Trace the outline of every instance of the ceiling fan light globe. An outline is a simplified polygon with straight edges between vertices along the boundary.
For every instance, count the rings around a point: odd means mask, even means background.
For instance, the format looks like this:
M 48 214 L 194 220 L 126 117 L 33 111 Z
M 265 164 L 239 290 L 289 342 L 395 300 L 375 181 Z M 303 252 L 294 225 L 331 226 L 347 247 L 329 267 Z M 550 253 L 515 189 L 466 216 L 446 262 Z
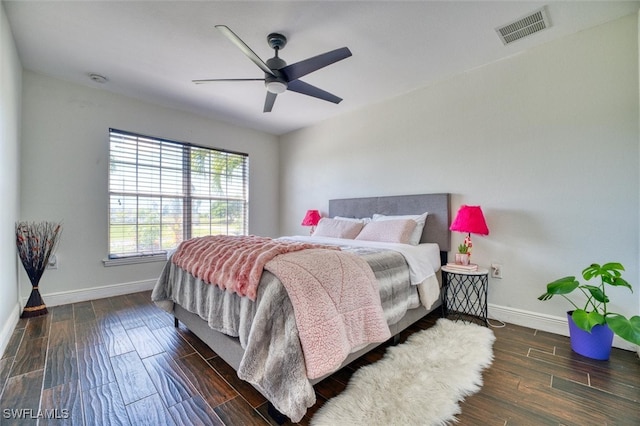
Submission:
M 280 94 L 286 91 L 287 89 L 287 84 L 283 82 L 277 81 L 271 81 L 265 83 L 267 90 L 272 93 L 276 94 Z

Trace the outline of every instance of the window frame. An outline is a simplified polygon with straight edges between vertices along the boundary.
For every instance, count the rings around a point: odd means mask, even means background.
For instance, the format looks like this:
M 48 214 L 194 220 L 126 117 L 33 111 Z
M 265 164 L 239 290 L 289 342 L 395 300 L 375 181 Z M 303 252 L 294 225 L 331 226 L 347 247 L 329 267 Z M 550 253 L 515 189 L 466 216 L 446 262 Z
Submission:
M 249 219 L 249 155 L 245 153 L 140 134 L 109 127 L 109 166 L 107 183 L 108 187 L 108 214 L 107 257 L 103 260 L 104 266 L 111 266 L 167 260 L 167 254 L 176 247 L 166 248 L 162 242 L 164 233 L 161 210 L 159 222 L 154 224 L 159 227 L 160 247 L 147 251 L 141 250 L 140 235 L 140 224 L 145 222 L 140 217 L 140 199 L 145 197 L 151 200 L 156 200 L 162 205 L 164 201 L 171 199 L 180 199 L 181 208 L 181 240 L 178 236 L 178 243 L 193 237 L 194 225 L 203 224 L 211 232 L 214 220 L 211 203 L 220 202 L 225 206 L 223 211 L 226 217 L 219 225 L 227 231 L 218 233 L 229 235 L 230 223 L 228 207 L 233 204 L 239 205 L 240 213 L 239 227 L 242 234 L 234 233 L 230 235 L 247 235 Z M 140 140 L 158 152 L 157 172 L 161 177 L 163 172 L 171 168 L 162 164 L 162 148 L 180 152 L 174 155 L 174 160 L 182 161 L 180 168 L 182 183 L 182 193 L 163 192 L 160 184 L 157 191 L 141 190 L 141 180 L 149 186 L 157 184 L 152 178 L 140 178 L 141 172 L 145 165 L 144 161 L 140 158 Z M 119 224 L 113 221 L 114 212 L 112 202 L 113 196 L 135 198 L 135 235 L 136 252 L 112 252 L 112 227 Z M 129 165 L 135 169 L 135 191 L 124 187 L 131 183 L 126 181 L 125 176 L 126 162 L 114 159 L 113 145 L 117 137 L 132 139 L 129 143 L 135 150 L 135 161 L 129 160 Z M 204 150 L 205 166 L 206 171 L 198 174 L 205 178 L 209 193 L 208 195 L 199 194 L 194 182 L 193 153 L 197 150 Z M 225 164 L 225 173 L 215 173 L 211 167 L 215 155 L 224 154 L 225 161 L 232 159 L 239 162 L 240 174 L 236 173 L 238 167 L 229 170 Z M 226 182 L 232 180 L 232 187 L 242 195 L 235 197 L 225 188 L 222 193 L 214 196 L 211 192 L 211 183 L 214 176 L 218 176 Z M 201 222 L 193 218 L 193 203 L 198 200 L 209 203 L 208 221 Z M 116 183 L 112 179 L 116 165 L 120 165 L 122 187 L 114 190 Z M 237 222 L 232 228 L 238 229 Z M 121 155 L 126 151 L 115 152 Z M 240 185 L 236 184 L 240 176 Z

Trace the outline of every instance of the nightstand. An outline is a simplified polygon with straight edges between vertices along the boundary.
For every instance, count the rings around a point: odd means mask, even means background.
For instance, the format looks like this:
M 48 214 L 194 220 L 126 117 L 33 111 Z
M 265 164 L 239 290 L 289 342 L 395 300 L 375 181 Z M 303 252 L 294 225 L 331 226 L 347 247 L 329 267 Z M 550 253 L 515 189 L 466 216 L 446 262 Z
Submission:
M 442 312 L 442 316 L 454 320 L 461 320 L 467 322 L 479 322 L 483 325 L 488 326 L 487 313 L 488 269 L 480 268 L 476 271 L 468 271 L 460 270 L 450 267 L 442 266 L 443 295 Z

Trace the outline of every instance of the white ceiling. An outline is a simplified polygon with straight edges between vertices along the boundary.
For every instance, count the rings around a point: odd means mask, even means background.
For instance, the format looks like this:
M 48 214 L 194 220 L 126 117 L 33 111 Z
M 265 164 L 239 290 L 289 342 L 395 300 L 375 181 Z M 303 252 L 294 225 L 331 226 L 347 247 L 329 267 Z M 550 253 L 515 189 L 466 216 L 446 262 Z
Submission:
M 426 86 L 435 81 L 505 58 L 547 42 L 638 11 L 640 2 L 602 1 L 529 2 L 525 1 L 335 1 L 67 1 L 3 1 L 24 68 L 70 81 L 115 92 L 276 134 L 281 134 Z M 282 32 L 289 42 L 279 55 L 290 64 L 342 46 L 348 46 L 353 56 L 303 77 L 304 81 L 345 99 L 337 105 L 292 92 L 279 95 L 271 113 L 262 113 L 265 91 L 263 82 L 236 82 L 195 85 L 190 80 L 209 78 L 262 78 L 264 73 L 215 28 L 216 24 L 226 24 L 265 61 L 274 55 L 265 38 L 271 32 Z M 495 29 L 546 5 L 552 24 L 551 28 L 506 46 L 498 38 Z M 91 72 L 105 75 L 109 81 L 101 86 L 87 77 Z

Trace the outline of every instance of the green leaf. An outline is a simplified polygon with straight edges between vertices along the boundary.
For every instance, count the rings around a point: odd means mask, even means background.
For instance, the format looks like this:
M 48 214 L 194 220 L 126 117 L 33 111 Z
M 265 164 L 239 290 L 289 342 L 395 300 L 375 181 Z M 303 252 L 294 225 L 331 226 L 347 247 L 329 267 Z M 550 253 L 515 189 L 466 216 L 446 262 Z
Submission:
M 591 329 L 590 324 L 589 326 L 588 314 L 587 312 L 581 309 L 575 309 L 572 315 L 572 318 L 576 325 L 580 328 L 586 331 L 590 331 Z
M 634 316 L 628 321 L 624 316 L 610 312 L 607 316 L 606 321 L 609 326 L 616 335 L 636 345 L 640 345 L 640 316 Z
M 584 269 L 582 273 L 583 277 L 585 280 L 589 280 L 594 277 L 596 276 L 600 276 L 601 274 L 601 268 L 599 264 L 592 264 L 588 267 Z
M 604 316 L 597 311 L 592 311 L 587 314 L 587 319 L 589 326 L 589 332 L 593 326 L 598 325 L 604 325 L 606 321 Z
M 547 285 L 547 294 L 555 295 L 558 294 L 567 294 L 573 291 L 579 286 L 579 282 L 575 278 L 574 276 L 569 276 L 567 277 L 561 278 L 548 284 Z M 542 301 L 543 299 L 538 298 Z
M 591 294 L 593 298 L 602 303 L 609 303 L 609 299 L 606 295 L 601 289 L 600 287 L 585 285 L 586 286 L 582 286 L 582 288 L 587 289 Z
M 620 272 L 625 270 L 624 266 L 620 263 L 616 262 L 610 262 L 603 265 L 601 269 L 609 271 L 615 271 L 619 274 L 615 274 L 618 275 L 622 273 Z
M 610 262 L 603 265 L 599 270 L 599 274 L 604 282 L 612 284 L 614 280 L 622 275 L 621 271 L 624 271 L 624 268 L 622 264 L 614 262 Z
M 601 314 L 596 311 L 588 312 L 582 309 L 575 309 L 572 315 L 572 319 L 579 328 L 591 333 L 591 329 L 596 325 L 605 325 L 605 318 Z
M 545 293 L 538 297 L 538 300 L 545 301 L 546 301 L 552 298 L 553 296 L 553 294 Z
M 633 292 L 633 288 L 632 287 L 627 281 L 620 277 L 615 277 L 609 284 L 613 285 L 614 286 L 621 286 L 626 287 L 632 291 L 630 292 Z

